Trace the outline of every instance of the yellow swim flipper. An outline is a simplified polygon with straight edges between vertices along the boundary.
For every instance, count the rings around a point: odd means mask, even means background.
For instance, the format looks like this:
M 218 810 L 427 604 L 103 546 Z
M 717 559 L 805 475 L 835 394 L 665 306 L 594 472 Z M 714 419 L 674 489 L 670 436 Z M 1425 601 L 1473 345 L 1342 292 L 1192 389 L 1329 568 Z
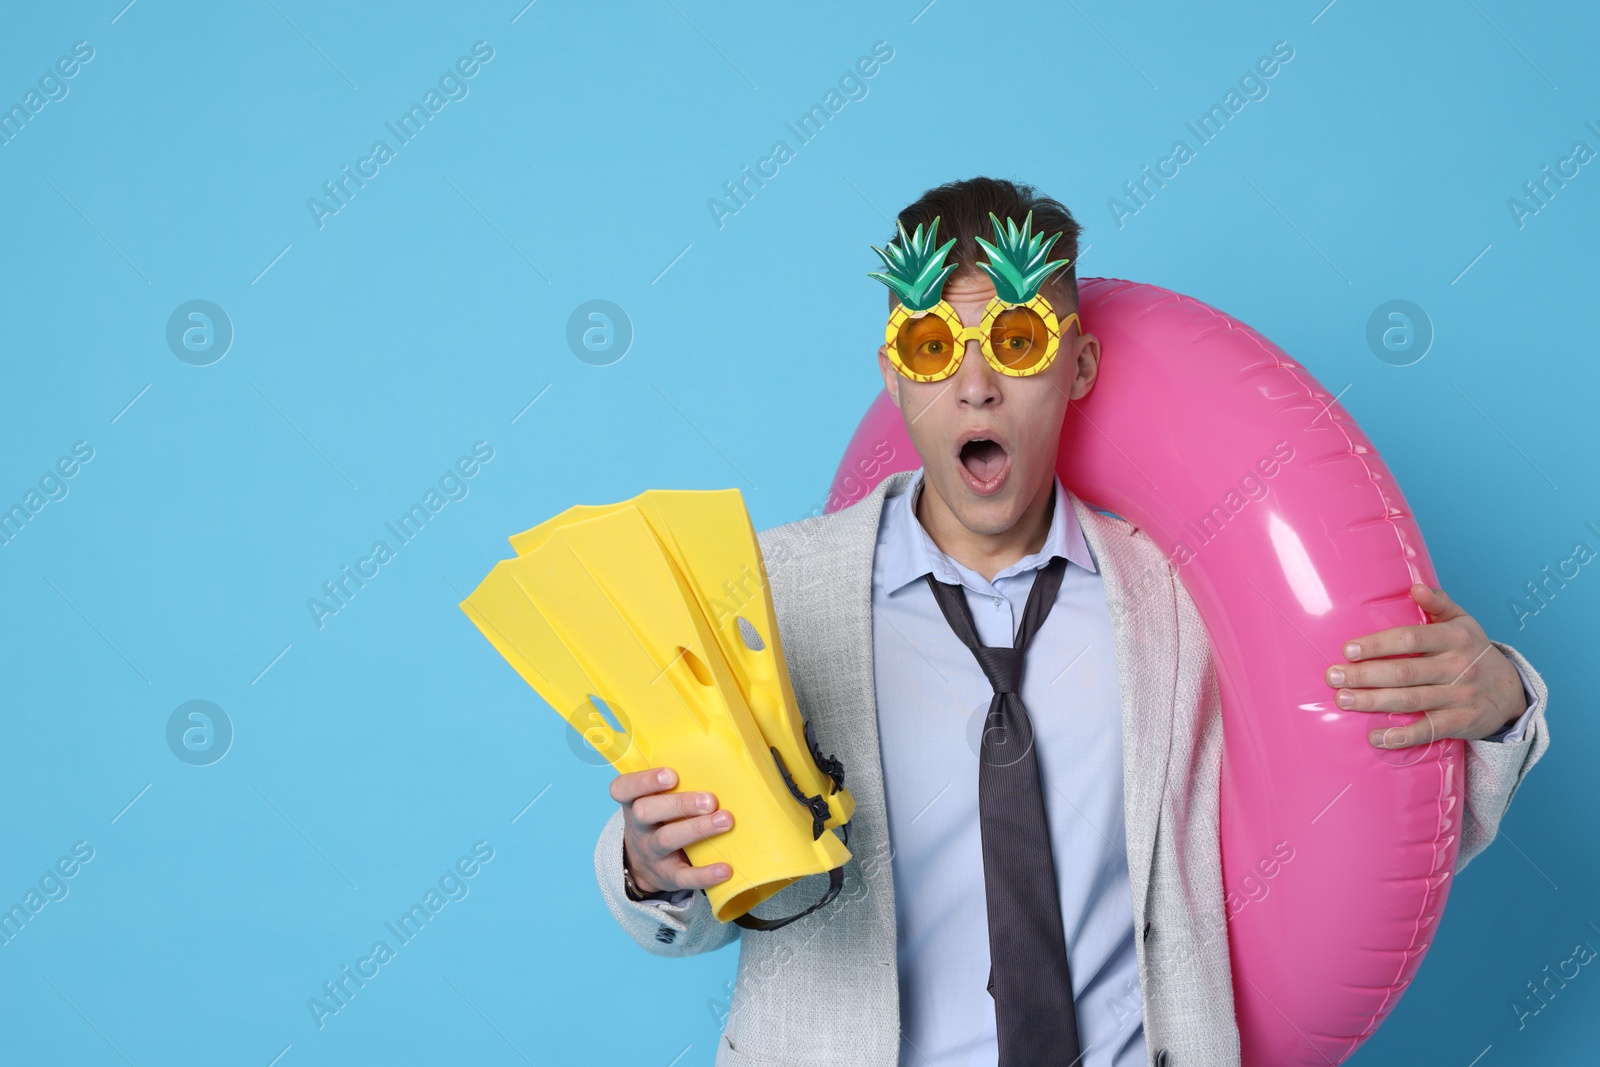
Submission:
M 518 554 L 530 552 L 555 529 L 621 508 L 638 507 L 667 551 L 679 563 L 767 743 L 776 749 L 798 788 L 809 798 L 821 795 L 829 805 L 828 828 L 847 825 L 854 812 L 854 799 L 844 785 L 844 768 L 836 758 L 824 755 L 798 709 L 778 633 L 776 614 L 758 541 L 739 489 L 709 491 L 649 490 L 622 504 L 572 507 L 550 521 L 509 539 Z
M 741 498 L 733 493 L 650 493 L 620 505 L 575 508 L 513 539 L 518 557 L 500 562 L 461 607 L 521 676 L 620 772 L 669 765 L 679 773 L 676 791 L 711 791 L 735 817 L 735 828 L 685 849 L 695 866 L 725 860 L 734 877 L 705 891 L 717 919 L 766 930 L 793 920 L 768 921 L 745 915 L 751 908 L 801 877 L 830 872 L 829 894 L 802 915 L 835 896 L 850 851 L 826 826 L 848 818 L 853 802 L 836 781 L 817 768 L 790 689 L 764 584 L 759 586 L 761 609 L 745 604 L 720 618 L 701 585 L 719 557 L 738 566 L 756 543 Z M 753 643 L 740 631 L 739 617 L 760 632 Z M 598 712 L 597 702 L 610 712 L 615 726 Z M 761 574 L 758 551 L 752 573 Z

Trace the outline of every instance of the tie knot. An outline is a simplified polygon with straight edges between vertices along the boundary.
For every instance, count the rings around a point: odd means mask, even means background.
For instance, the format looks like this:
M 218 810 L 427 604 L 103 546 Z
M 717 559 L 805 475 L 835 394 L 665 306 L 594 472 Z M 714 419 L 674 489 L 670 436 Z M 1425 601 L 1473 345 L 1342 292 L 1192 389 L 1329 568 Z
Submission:
M 997 694 L 1019 694 L 1023 664 L 1023 649 L 1016 648 L 979 646 L 973 650 L 982 670 Z

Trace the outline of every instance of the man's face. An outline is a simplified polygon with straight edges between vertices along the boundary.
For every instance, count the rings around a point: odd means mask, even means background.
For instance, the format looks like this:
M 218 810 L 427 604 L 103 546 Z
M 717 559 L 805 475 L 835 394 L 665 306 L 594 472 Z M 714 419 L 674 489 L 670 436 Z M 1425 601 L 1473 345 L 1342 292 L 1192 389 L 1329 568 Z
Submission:
M 1098 366 L 1098 341 L 1073 324 L 1062 338 L 1056 358 L 1044 372 L 1026 377 L 1007 376 L 988 365 L 977 341 L 969 341 L 957 373 L 939 382 L 915 382 L 900 375 L 888 358 L 887 345 L 879 348 L 880 367 L 888 391 L 902 412 L 912 441 L 923 462 L 926 482 L 965 528 L 977 534 L 1001 534 L 1013 527 L 1042 492 L 1047 494 L 1054 474 L 1061 429 L 1068 401 L 1083 398 L 1092 386 Z M 959 270 L 949 277 L 942 294 L 967 326 L 979 325 L 988 302 L 997 295 L 991 280 L 981 272 Z M 1073 310 L 1055 285 L 1046 285 L 1044 292 L 1062 319 Z

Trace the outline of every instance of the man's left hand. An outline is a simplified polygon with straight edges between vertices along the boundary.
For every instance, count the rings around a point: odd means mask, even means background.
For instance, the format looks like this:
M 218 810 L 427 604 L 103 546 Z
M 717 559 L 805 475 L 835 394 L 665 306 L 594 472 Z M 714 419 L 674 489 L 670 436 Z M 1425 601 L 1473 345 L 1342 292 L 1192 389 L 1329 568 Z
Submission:
M 1527 709 L 1523 687 L 1515 665 L 1488 640 L 1481 626 L 1441 590 L 1417 582 L 1409 593 L 1431 620 L 1425 624 L 1396 627 L 1353 638 L 1343 649 L 1349 662 L 1330 666 L 1325 680 L 1338 689 L 1335 700 L 1342 709 L 1373 712 L 1424 713 L 1424 717 L 1406 725 L 1369 730 L 1369 742 L 1375 747 L 1390 749 L 1424 744 L 1443 738 L 1482 739 L 1512 724 Z

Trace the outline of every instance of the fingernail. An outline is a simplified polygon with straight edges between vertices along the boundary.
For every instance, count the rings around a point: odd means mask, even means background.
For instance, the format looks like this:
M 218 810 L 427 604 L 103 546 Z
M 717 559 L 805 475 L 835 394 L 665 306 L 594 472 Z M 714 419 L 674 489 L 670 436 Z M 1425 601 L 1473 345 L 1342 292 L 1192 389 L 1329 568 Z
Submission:
M 698 795 L 695 802 L 699 810 L 706 811 L 711 810 L 712 804 L 712 799 L 709 794 L 702 793 Z
M 1330 684 L 1337 686 L 1344 684 L 1345 678 L 1344 672 L 1339 667 L 1334 667 L 1329 670 L 1328 677 Z
M 1352 659 L 1359 657 L 1361 653 L 1361 648 L 1359 644 L 1353 642 L 1345 645 L 1345 658 Z
M 666 786 L 671 786 L 675 780 L 675 773 L 669 768 L 664 768 L 658 774 L 658 780 L 661 785 Z
M 1348 691 L 1342 691 L 1337 694 L 1337 703 L 1342 707 L 1348 708 L 1354 705 L 1354 697 L 1352 693 Z
M 1374 730 L 1369 733 L 1369 742 L 1376 747 L 1384 747 L 1383 735 L 1383 731 Z
M 1403 744 L 1405 737 L 1405 731 L 1401 728 L 1392 728 L 1384 732 L 1384 747 L 1399 747 Z
M 712 816 L 712 820 L 713 824 L 719 827 L 727 827 L 731 822 L 731 817 L 727 811 L 720 811 Z

